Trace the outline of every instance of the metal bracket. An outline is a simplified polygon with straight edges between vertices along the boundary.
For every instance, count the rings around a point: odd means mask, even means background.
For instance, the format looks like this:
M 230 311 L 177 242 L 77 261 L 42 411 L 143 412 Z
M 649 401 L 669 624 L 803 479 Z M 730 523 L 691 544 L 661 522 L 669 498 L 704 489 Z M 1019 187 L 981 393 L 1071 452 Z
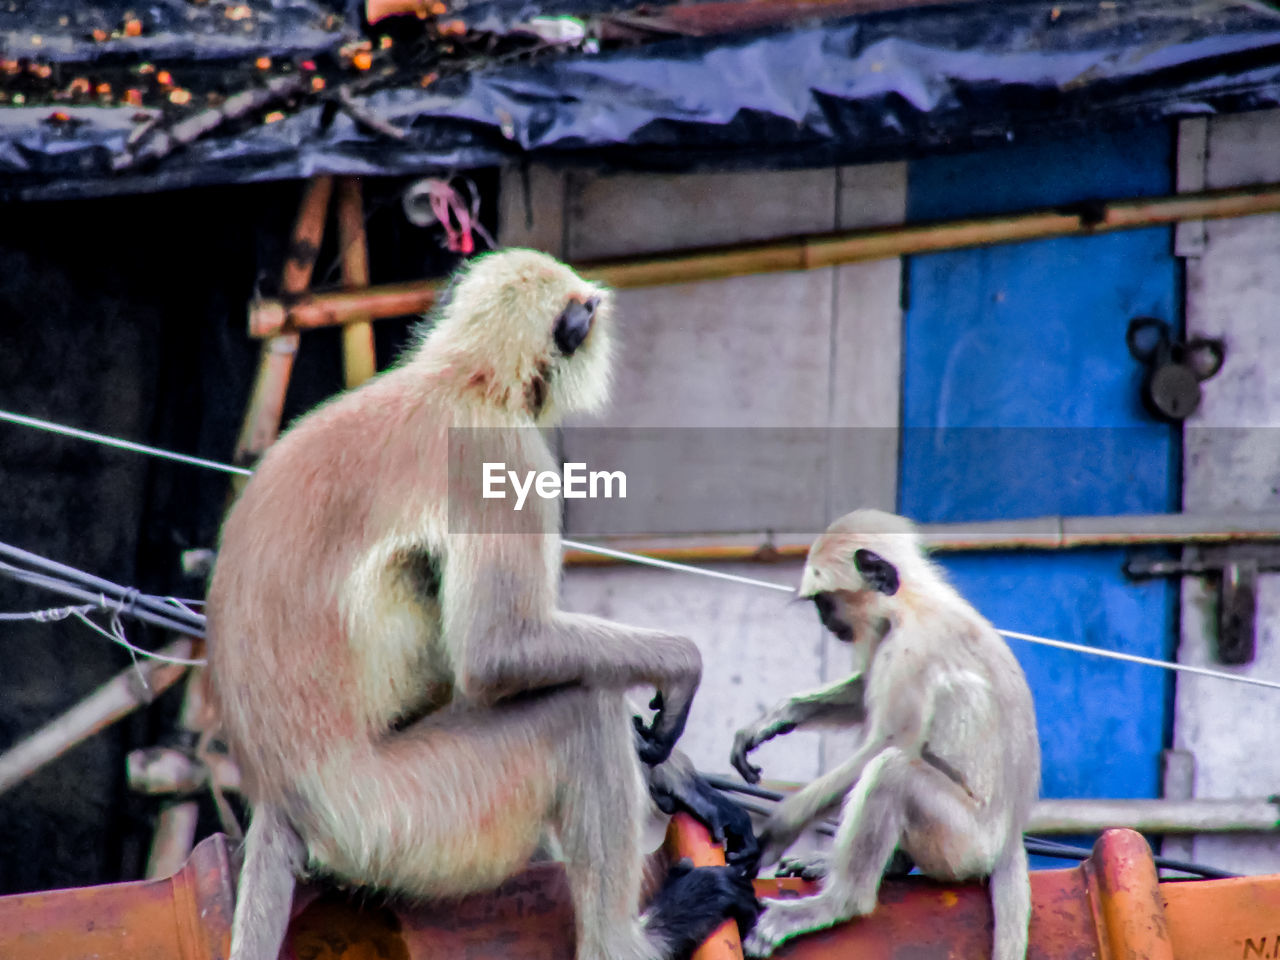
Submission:
M 1237 665 L 1252 662 L 1255 655 L 1256 583 L 1259 572 L 1280 572 L 1280 544 L 1234 545 L 1219 547 L 1187 548 L 1181 560 L 1156 559 L 1145 557 L 1131 557 L 1124 567 L 1130 578 L 1141 579 L 1163 576 L 1205 576 L 1218 578 L 1218 626 L 1217 653 L 1220 663 Z

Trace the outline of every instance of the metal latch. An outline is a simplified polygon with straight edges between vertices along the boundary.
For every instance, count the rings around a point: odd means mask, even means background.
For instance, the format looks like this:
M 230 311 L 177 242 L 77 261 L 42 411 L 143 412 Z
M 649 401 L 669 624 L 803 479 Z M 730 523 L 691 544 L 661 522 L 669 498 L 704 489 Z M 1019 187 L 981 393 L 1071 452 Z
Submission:
M 1280 546 L 1272 544 L 1238 545 L 1217 547 L 1187 547 L 1180 561 L 1139 556 L 1130 558 L 1125 565 L 1126 573 L 1135 580 L 1163 576 L 1205 576 L 1218 578 L 1218 622 L 1217 655 L 1220 662 L 1226 664 L 1243 664 L 1251 662 L 1255 655 L 1256 586 L 1258 573 L 1280 571 Z

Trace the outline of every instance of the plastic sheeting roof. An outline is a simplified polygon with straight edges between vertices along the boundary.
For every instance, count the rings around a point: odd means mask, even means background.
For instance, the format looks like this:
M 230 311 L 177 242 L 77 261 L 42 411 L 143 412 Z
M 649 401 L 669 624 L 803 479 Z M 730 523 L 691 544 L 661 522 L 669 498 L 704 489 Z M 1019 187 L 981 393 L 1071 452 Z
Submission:
M 1261 3 L 1075 2 L 951 3 L 820 20 L 802 0 L 634 8 L 592 0 L 481 0 L 428 17 L 383 21 L 406 56 L 392 57 L 353 10 L 306 0 L 205 1 L 169 0 L 135 8 L 119 2 L 0 2 L 0 198 L 74 197 L 309 176 L 316 174 L 399 175 L 472 168 L 532 159 L 667 170 L 713 165 L 740 167 L 847 163 L 966 148 L 1037 133 L 1280 106 L 1280 16 Z M 174 122 L 202 108 L 204 94 L 260 88 L 265 56 L 276 70 L 314 69 L 331 91 L 343 85 L 365 113 L 404 131 L 403 141 L 381 135 L 317 96 L 303 95 L 215 128 L 165 158 L 118 173 L 111 169 L 144 114 L 159 103 Z M 520 35 L 534 17 L 577 12 L 588 39 L 586 47 L 536 43 Z M 733 33 L 733 21 L 747 8 L 777 10 L 776 25 Z M 176 105 L 155 82 L 167 70 L 175 87 L 190 85 L 200 96 Z M 356 77 L 351 52 L 370 37 L 374 68 Z M 143 99 L 121 105 L 122 86 L 136 81 Z M 116 79 L 108 95 L 98 96 L 98 75 Z M 86 78 L 74 97 L 66 94 L 76 77 Z M 630 32 L 641 39 L 623 43 L 608 39 Z

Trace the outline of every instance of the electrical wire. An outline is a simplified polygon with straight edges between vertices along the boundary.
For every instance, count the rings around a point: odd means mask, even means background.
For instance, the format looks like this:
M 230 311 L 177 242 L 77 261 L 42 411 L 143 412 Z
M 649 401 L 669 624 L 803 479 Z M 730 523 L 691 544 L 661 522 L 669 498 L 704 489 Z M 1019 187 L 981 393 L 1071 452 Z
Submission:
M 116 618 L 123 614 L 175 632 L 204 637 L 205 617 L 186 606 L 197 601 L 148 595 L 1 542 L 0 554 L 46 571 L 42 573 L 0 562 L 0 574 L 71 597 L 89 601 L 80 606 L 0 615 L 0 620 L 26 619 L 44 621 L 73 617 L 134 654 L 179 665 L 204 665 L 206 661 L 165 656 L 133 645 L 125 638 Z M 159 458 L 237 475 L 251 476 L 251 470 L 0 410 L 0 420 Z M 1280 682 L 1260 679 L 1087 646 L 1014 631 L 998 630 L 1003 636 L 1070 651 L 1215 678 L 1280 689 Z M 787 585 L 693 566 L 573 540 L 564 539 L 562 546 L 647 566 L 791 593 L 795 591 Z M 1028 853 L 1084 861 L 1090 854 L 1088 850 L 1041 838 L 1024 838 Z M 784 798 L 783 794 L 716 775 L 703 775 L 709 784 L 723 792 L 732 792 L 776 803 Z M 1156 866 L 1208 878 L 1231 878 L 1238 875 L 1200 864 L 1155 856 Z M 106 630 L 88 618 L 89 611 L 102 610 L 112 613 L 112 630 Z M 738 801 L 748 811 L 767 816 L 771 808 L 756 803 Z M 817 825 L 818 833 L 834 835 L 835 825 L 826 820 Z M 95 587 L 98 591 L 95 602 L 94 594 L 82 587 Z
M 715 774 L 700 773 L 701 777 L 714 788 L 726 793 L 736 793 L 766 801 L 767 805 L 738 800 L 738 804 L 750 812 L 765 816 L 772 814 L 773 806 L 786 798 L 786 794 L 751 784 L 742 783 L 726 776 Z M 1045 838 L 1026 836 L 1023 841 L 1028 854 L 1055 858 L 1083 861 L 1091 857 L 1091 850 Z M 1153 858 L 1158 867 L 1174 870 L 1207 879 L 1230 879 L 1239 875 L 1201 864 L 1157 856 Z M 832 820 L 817 821 L 815 828 L 818 833 L 825 836 L 834 836 L 836 825 Z
M 0 420 L 55 434 L 89 441 L 112 447 L 186 464 L 238 475 L 251 475 L 252 470 L 201 458 L 178 453 L 147 445 L 11 412 L 0 410 Z

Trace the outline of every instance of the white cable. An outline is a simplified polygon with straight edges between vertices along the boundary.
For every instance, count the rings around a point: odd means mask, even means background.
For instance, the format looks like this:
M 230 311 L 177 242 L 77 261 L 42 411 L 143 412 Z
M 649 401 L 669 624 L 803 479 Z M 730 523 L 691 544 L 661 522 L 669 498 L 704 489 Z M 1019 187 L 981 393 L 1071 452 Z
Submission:
M 133 644 L 123 635 L 102 627 L 90 619 L 88 615 L 77 610 L 73 610 L 72 614 L 86 626 L 105 637 L 112 642 L 123 647 L 131 653 L 145 658 L 178 665 L 189 666 L 203 666 L 208 663 L 205 659 L 193 659 L 172 657 L 144 649 Z
M 240 475 L 252 475 L 249 469 L 178 453 L 105 435 L 58 424 L 48 421 L 0 410 L 0 421 L 6 421 L 60 435 L 87 440 L 105 445 L 174 461 Z
M 794 594 L 795 588 L 783 584 L 746 577 L 693 566 L 567 539 L 561 539 L 562 547 L 594 553 L 628 561 L 637 564 L 693 574 L 753 586 L 771 589 Z
M 1268 680 L 1098 648 L 997 628 L 997 632 L 1005 637 L 1094 656 L 1280 690 L 1280 681 Z M 252 475 L 249 469 L 193 457 L 0 410 L 0 419 L 38 429 L 189 464 L 241 475 Z M 736 575 L 572 540 L 562 539 L 562 547 L 594 553 L 638 564 L 785 592 L 794 593 L 794 588 L 779 583 Z M 147 651 L 136 648 L 139 653 L 154 656 Z
M 1017 632 L 998 629 L 997 632 L 1006 637 L 1062 649 L 1144 665 L 1155 666 L 1174 671 L 1233 681 L 1276 689 L 1280 689 L 1280 682 L 1220 671 L 1207 668 L 1167 661 L 1114 651 Z

